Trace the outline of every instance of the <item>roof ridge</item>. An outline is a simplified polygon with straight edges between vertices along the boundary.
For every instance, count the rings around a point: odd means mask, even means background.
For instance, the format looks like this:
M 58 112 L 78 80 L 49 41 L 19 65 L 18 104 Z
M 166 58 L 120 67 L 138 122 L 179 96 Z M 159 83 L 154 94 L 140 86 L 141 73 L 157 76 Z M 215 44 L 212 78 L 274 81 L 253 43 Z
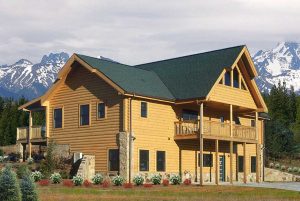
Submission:
M 212 53 L 214 52 L 226 50 L 240 47 L 246 47 L 246 45 L 237 45 L 239 46 L 234 46 L 226 48 L 225 48 L 214 50 L 198 53 L 182 56 L 170 58 L 169 59 L 165 59 L 151 62 L 143 63 L 136 65 L 130 67 L 132 67 L 139 68 L 140 70 L 139 66 L 150 64 L 161 62 L 173 60 L 183 58 L 190 57 L 203 54 Z

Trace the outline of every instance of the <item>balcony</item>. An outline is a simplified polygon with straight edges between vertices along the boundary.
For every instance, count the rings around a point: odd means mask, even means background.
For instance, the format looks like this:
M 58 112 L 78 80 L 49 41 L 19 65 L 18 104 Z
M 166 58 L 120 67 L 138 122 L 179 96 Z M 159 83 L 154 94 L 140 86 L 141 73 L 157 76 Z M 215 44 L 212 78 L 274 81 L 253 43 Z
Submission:
M 29 142 L 29 138 L 32 141 L 42 141 L 46 139 L 46 137 L 45 126 L 32 126 L 30 130 L 29 127 L 18 127 L 17 130 L 17 141 Z
M 239 141 L 243 142 L 248 141 L 255 141 L 256 139 L 256 128 L 254 127 L 247 126 L 241 125 L 237 125 L 233 124 L 232 133 L 232 137 L 230 134 L 230 123 L 225 123 L 205 120 L 204 122 L 203 120 L 203 138 L 212 139 L 217 139 L 233 141 Z M 185 121 L 181 121 L 175 122 L 175 133 L 174 140 L 194 139 L 198 139 L 199 137 L 199 124 L 198 120 L 187 120 L 189 121 L 183 120 Z

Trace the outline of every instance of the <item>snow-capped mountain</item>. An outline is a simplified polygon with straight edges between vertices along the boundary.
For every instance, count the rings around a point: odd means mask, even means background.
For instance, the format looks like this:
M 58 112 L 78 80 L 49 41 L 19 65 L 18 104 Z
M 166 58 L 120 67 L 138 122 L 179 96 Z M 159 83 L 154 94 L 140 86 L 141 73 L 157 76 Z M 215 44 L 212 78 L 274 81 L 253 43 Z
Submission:
M 294 86 L 295 91 L 299 94 L 300 92 L 300 44 L 293 42 L 282 42 L 277 44 L 277 46 L 273 49 L 264 51 L 262 50 L 258 51 L 253 57 L 254 63 L 258 71 L 259 75 L 258 79 L 256 81 L 261 91 L 265 92 L 269 92 L 273 85 L 276 84 L 276 86 L 280 80 L 281 83 L 285 82 L 287 87 Z
M 34 98 L 44 93 L 51 85 L 55 80 L 58 72 L 68 59 L 69 55 L 66 53 L 63 52 L 59 53 L 52 53 L 48 55 L 43 56 L 40 63 L 34 64 L 28 60 L 24 59 L 20 60 L 14 64 L 10 65 L 6 65 L 0 66 L 0 96 L 6 96 L 15 97 L 24 96 L 29 99 Z

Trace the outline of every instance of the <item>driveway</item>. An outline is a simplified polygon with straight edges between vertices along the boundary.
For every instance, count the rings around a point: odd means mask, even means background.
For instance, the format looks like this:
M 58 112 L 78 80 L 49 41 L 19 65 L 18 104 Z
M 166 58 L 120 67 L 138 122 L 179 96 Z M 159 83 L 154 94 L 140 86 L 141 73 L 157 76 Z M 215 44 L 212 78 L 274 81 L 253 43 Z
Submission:
M 259 187 L 266 188 L 284 189 L 285 190 L 300 191 L 300 182 L 263 182 L 261 183 L 249 183 L 245 184 L 241 183 L 234 183 L 234 185 L 239 186 Z

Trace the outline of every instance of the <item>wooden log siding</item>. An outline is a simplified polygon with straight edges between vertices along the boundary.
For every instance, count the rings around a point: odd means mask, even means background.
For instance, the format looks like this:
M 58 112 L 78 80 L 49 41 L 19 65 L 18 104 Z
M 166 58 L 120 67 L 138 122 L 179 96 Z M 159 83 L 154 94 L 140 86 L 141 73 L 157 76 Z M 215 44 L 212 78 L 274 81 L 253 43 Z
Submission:
M 105 172 L 108 171 L 107 157 L 109 148 L 117 148 L 117 135 L 123 128 L 122 122 L 123 108 L 122 109 L 123 102 L 122 97 L 118 95 L 118 92 L 97 76 L 82 67 L 78 66 L 78 67 L 73 68 L 67 77 L 65 82 L 58 88 L 50 99 L 49 122 L 50 137 L 59 144 L 70 144 L 71 152 L 83 152 L 83 154 L 88 154 L 95 155 L 96 162 L 95 167 L 97 171 Z M 80 127 L 79 124 L 79 104 L 90 104 L 90 126 Z M 63 107 L 63 128 L 54 128 L 53 123 L 53 108 Z M 103 101 L 107 107 L 107 114 L 106 118 L 97 120 L 97 112 L 96 110 L 98 101 Z

